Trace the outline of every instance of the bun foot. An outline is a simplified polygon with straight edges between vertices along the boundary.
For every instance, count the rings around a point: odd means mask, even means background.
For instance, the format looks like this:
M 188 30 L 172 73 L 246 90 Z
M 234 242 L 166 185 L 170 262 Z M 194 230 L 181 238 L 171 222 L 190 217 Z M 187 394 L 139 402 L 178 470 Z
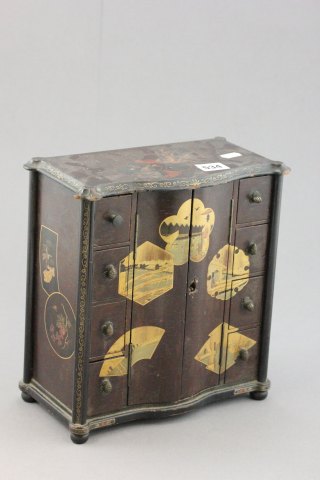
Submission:
M 256 391 L 250 392 L 250 395 L 251 399 L 258 400 L 258 401 L 263 400 L 268 397 L 268 392 L 267 390 L 265 391 Z
M 82 444 L 86 442 L 88 440 L 89 436 L 88 434 L 86 435 L 79 435 L 71 432 L 70 437 L 73 443 L 78 444 Z
M 35 399 L 28 394 L 24 392 L 22 392 L 21 395 L 22 398 L 25 402 L 30 403 L 35 403 L 36 401 Z

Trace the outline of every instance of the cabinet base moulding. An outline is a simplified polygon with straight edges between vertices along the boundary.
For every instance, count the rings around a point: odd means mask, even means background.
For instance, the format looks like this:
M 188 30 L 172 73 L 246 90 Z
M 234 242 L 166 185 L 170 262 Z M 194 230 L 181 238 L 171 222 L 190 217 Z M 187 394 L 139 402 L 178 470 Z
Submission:
M 28 384 L 20 382 L 19 387 L 22 392 L 22 395 L 26 395 L 34 401 L 38 402 L 44 406 L 69 426 L 72 441 L 75 443 L 84 443 L 88 438 L 90 431 L 113 426 L 136 420 L 151 419 L 158 419 L 181 414 L 186 413 L 194 409 L 216 401 L 244 395 L 250 393 L 251 397 L 258 399 L 252 394 L 264 394 L 259 399 L 265 398 L 270 386 L 270 380 L 265 382 L 253 381 L 243 384 L 231 385 L 209 389 L 191 397 L 186 398 L 169 405 L 147 405 L 128 408 L 108 414 L 88 419 L 85 425 L 72 423 L 71 411 L 64 406 L 44 389 L 36 382 L 32 382 Z

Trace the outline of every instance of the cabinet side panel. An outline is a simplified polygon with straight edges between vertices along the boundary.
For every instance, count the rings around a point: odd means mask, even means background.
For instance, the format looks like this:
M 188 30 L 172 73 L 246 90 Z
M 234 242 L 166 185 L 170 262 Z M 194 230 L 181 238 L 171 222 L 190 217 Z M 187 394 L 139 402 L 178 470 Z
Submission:
M 43 175 L 39 175 L 38 202 L 38 208 L 36 224 L 35 286 L 33 379 L 70 409 L 72 404 L 74 357 L 76 326 L 76 315 L 79 263 L 80 202 L 74 199 L 71 191 Z

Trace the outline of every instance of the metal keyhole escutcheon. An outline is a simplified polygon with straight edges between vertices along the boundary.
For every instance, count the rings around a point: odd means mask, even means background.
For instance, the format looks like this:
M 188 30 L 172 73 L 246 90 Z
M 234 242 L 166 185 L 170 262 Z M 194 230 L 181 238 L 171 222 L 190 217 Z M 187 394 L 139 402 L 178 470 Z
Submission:
M 198 283 L 198 278 L 197 280 L 196 276 L 190 284 L 188 289 L 189 293 L 194 293 L 196 292 Z

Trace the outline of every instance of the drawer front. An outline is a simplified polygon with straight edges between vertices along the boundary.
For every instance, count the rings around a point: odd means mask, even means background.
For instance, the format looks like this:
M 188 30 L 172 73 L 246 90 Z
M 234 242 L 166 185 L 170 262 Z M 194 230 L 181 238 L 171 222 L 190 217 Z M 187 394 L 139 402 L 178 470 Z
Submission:
M 119 266 L 120 261 L 129 254 L 129 247 L 121 247 L 119 248 L 115 248 L 94 252 L 93 259 L 93 291 L 92 298 L 93 302 L 107 302 L 123 300 L 123 297 L 118 294 Z
M 94 246 L 100 246 L 124 242 L 128 242 L 130 238 L 131 208 L 132 202 L 132 195 L 125 195 L 121 196 L 104 198 L 97 202 L 95 206 L 94 231 Z
M 240 328 L 248 327 L 261 322 L 263 304 L 263 295 L 264 277 L 254 277 L 249 279 L 249 281 L 245 287 L 241 290 L 242 281 L 234 281 L 232 284 L 232 290 L 237 291 L 236 289 L 238 288 L 239 293 L 233 297 L 231 299 L 229 322 L 232 326 Z
M 90 363 L 89 368 L 88 397 L 88 416 L 90 417 L 103 414 L 106 414 L 120 409 L 127 405 L 127 375 L 113 376 L 105 377 L 101 376 L 101 369 L 104 362 L 99 360 L 98 362 Z M 120 364 L 124 364 L 128 361 L 123 355 L 118 357 L 114 357 L 114 362 Z
M 250 261 L 249 276 L 258 272 L 263 272 L 265 268 L 268 237 L 268 225 L 266 224 L 255 226 L 238 228 L 236 229 L 235 240 L 235 245 L 242 250 L 248 255 Z M 234 262 L 234 268 L 238 263 Z M 236 274 L 235 269 L 232 273 Z M 237 250 L 235 250 L 236 255 Z
M 91 328 L 91 338 L 90 355 L 91 359 L 104 356 L 112 346 L 112 353 L 119 354 L 124 353 L 125 343 L 124 335 L 125 331 L 126 311 L 126 301 L 117 303 L 105 304 L 92 307 Z
M 237 218 L 237 224 L 261 221 L 268 221 L 270 213 L 270 209 L 272 185 L 272 176 L 264 176 L 260 177 L 248 178 L 240 181 L 239 192 L 239 196 Z
M 246 382 L 256 379 L 258 371 L 259 351 L 259 347 L 260 327 L 250 329 L 240 330 L 228 334 L 225 373 L 225 383 Z

